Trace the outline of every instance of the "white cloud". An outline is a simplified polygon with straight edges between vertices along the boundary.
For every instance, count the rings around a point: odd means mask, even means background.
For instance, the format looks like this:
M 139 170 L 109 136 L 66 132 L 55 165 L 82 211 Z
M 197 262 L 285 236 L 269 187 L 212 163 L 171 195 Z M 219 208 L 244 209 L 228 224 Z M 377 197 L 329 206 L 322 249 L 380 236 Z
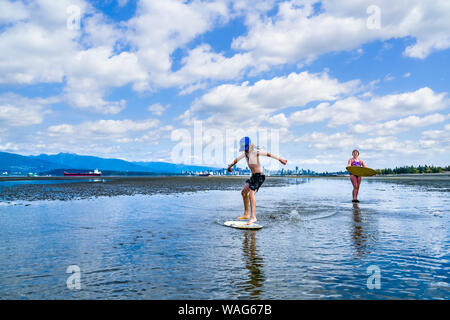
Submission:
M 16 84 L 60 83 L 66 80 L 67 84 L 65 89 L 66 97 L 71 105 L 99 113 L 112 114 L 120 112 L 125 106 L 125 101 L 107 101 L 102 97 L 107 93 L 109 88 L 122 86 L 130 82 L 137 82 L 146 80 L 146 76 L 137 65 L 137 58 L 131 53 L 113 54 L 113 47 L 117 40 L 119 32 L 105 22 L 99 13 L 88 16 L 83 16 L 83 30 L 72 30 L 66 26 L 70 16 L 66 10 L 71 6 L 78 6 L 82 14 L 93 13 L 93 9 L 82 0 L 64 0 L 58 1 L 38 0 L 26 4 L 21 7 L 26 12 L 28 19 L 6 26 L 0 34 L 0 83 Z M 78 42 L 83 31 L 85 44 L 98 46 L 84 51 Z
M 318 149 L 349 149 L 353 147 L 356 140 L 355 137 L 348 133 L 336 133 L 328 135 L 328 134 L 320 132 L 311 132 L 313 133 L 306 134 L 299 137 L 294 140 L 296 142 L 305 142 L 309 145 L 307 146 Z
M 103 120 L 83 122 L 83 123 L 77 125 L 63 124 L 48 127 L 48 132 L 50 136 L 71 135 L 76 132 L 77 139 L 81 136 L 87 137 L 91 139 L 108 139 L 122 137 L 130 132 L 143 131 L 157 127 L 159 123 L 159 121 L 155 119 L 149 119 L 140 121 L 124 120 Z
M 76 107 L 95 112 L 107 114 L 114 114 L 120 112 L 125 106 L 125 101 L 106 101 L 104 96 L 108 94 L 110 88 L 119 87 L 132 83 L 138 88 L 146 85 L 147 79 L 147 74 L 139 65 L 137 57 L 133 52 L 115 52 L 116 45 L 123 40 L 123 32 L 117 27 L 107 23 L 105 18 L 82 0 L 64 0 L 58 1 L 38 0 L 21 6 L 26 12 L 29 18 L 11 25 L 6 25 L 0 35 L 0 83 L 16 84 L 59 83 L 66 81 L 65 94 L 70 104 Z M 71 6 L 76 6 L 81 10 L 83 25 L 81 30 L 67 28 L 67 22 L 70 16 L 66 10 Z M 88 49 L 82 47 L 87 45 Z
M 4 0 L 0 2 L 0 24 L 3 23 L 10 23 L 19 21 L 25 19 L 29 17 L 28 12 L 25 7 L 21 2 L 15 1 Z
M 424 131 L 420 140 L 420 143 L 428 147 L 434 147 L 438 153 L 439 152 L 447 153 L 446 162 L 450 161 L 450 157 L 448 155 L 450 152 L 450 124 L 446 124 L 442 130 L 432 130 Z
M 143 0 L 138 3 L 136 15 L 128 21 L 120 24 L 109 21 L 105 16 L 83 0 L 63 0 L 59 1 L 38 0 L 24 4 L 8 1 L 1 4 L 5 13 L 0 16 L 0 23 L 13 22 L 2 27 L 0 34 L 0 83 L 15 84 L 60 83 L 66 81 L 65 94 L 69 103 L 75 107 L 94 112 L 106 114 L 116 114 L 126 107 L 126 101 L 108 101 L 106 97 L 112 88 L 132 84 L 133 89 L 139 91 L 150 91 L 155 87 L 189 86 L 209 77 L 221 79 L 230 79 L 238 74 L 247 62 L 239 56 L 228 58 L 212 52 L 205 45 L 193 50 L 183 62 L 184 67 L 178 72 L 172 73 L 171 54 L 178 48 L 182 47 L 199 35 L 212 29 L 216 24 L 225 23 L 229 17 L 228 3 L 224 1 L 194 1 L 187 3 L 180 0 L 155 1 Z M 72 30 L 66 26 L 71 15 L 66 10 L 72 6 L 78 7 L 81 13 L 82 26 L 80 30 Z M 198 68 L 209 62 L 208 68 Z
M 148 109 L 152 114 L 160 116 L 161 115 L 162 115 L 165 110 L 171 106 L 168 105 L 164 106 L 159 103 L 157 103 L 149 106 Z
M 347 150 L 348 155 L 355 148 L 363 152 L 378 153 L 379 156 L 384 154 L 408 155 L 419 154 L 426 155 L 429 151 L 438 152 L 446 152 L 450 150 L 449 142 L 443 145 L 438 143 L 442 141 L 436 138 L 432 139 L 408 140 L 400 140 L 394 136 L 384 136 L 367 138 L 360 135 L 351 134 L 346 132 L 340 132 L 331 134 L 327 134 L 322 132 L 315 132 L 303 135 L 297 138 L 294 142 L 302 143 L 306 143 L 309 148 L 320 150 L 325 150 L 332 153 Z M 446 131 L 439 131 L 441 134 Z M 448 135 L 448 131 L 445 133 Z
M 67 15 L 66 10 L 71 5 L 78 5 L 82 11 L 86 7 L 81 0 L 63 0 L 59 1 L 37 0 L 21 5 L 14 3 L 14 7 L 20 7 L 23 16 L 28 19 L 17 21 L 13 24 L 3 26 L 0 36 L 0 83 L 9 83 L 30 84 L 46 82 L 62 82 L 65 72 L 65 63 L 69 61 L 76 46 L 75 40 L 80 33 L 75 30 L 69 30 L 66 25 Z
M 292 73 L 284 77 L 278 77 L 268 80 L 261 80 L 250 86 L 246 82 L 241 85 L 224 84 L 216 87 L 195 101 L 184 116 L 186 120 L 201 115 L 209 115 L 208 121 L 220 123 L 238 122 L 242 124 L 247 123 L 257 124 L 263 120 L 268 119 L 271 113 L 289 107 L 301 107 L 313 101 L 326 100 L 335 100 L 342 96 L 358 90 L 360 81 L 350 81 L 342 83 L 335 79 L 330 78 L 327 73 L 311 74 L 307 72 L 301 73 Z
M 53 97 L 44 99 L 40 98 L 32 99 L 9 93 L 7 94 L 0 95 L 0 123 L 4 128 L 11 127 L 21 127 L 39 124 L 43 122 L 44 118 L 44 115 L 51 112 L 47 107 L 49 105 L 58 102 L 58 98 Z
M 106 47 L 99 47 L 80 52 L 72 59 L 69 65 L 68 72 L 69 76 L 65 90 L 68 102 L 76 107 L 101 113 L 108 114 L 115 114 L 121 111 L 125 106 L 125 100 L 111 102 L 105 101 L 103 97 L 106 93 L 108 88 L 119 87 L 129 83 L 145 81 L 147 77 L 146 73 L 142 71 L 138 63 L 136 55 L 132 53 L 123 52 L 114 56 L 110 48 Z
M 192 83 L 204 81 L 207 79 L 220 80 L 230 80 L 239 78 L 243 75 L 243 71 L 253 63 L 250 54 L 237 54 L 229 58 L 220 53 L 214 53 L 208 44 L 203 44 L 189 51 L 188 55 L 181 60 L 182 65 L 181 69 L 175 72 L 166 74 L 166 77 L 161 76 L 160 80 L 160 84 L 169 85 L 178 85 L 185 86 L 187 83 L 192 88 Z
M 330 103 L 320 103 L 319 105 L 313 108 L 309 108 L 304 110 L 297 111 L 293 113 L 287 118 L 284 114 L 280 114 L 284 117 L 283 125 L 288 126 L 292 124 L 302 124 L 320 122 L 328 118 L 329 118 Z M 271 119 L 275 119 L 280 115 L 276 115 Z
M 19 146 L 22 153 L 27 153 L 38 154 L 43 152 L 50 153 L 68 152 L 82 154 L 90 154 L 103 157 L 111 157 L 131 160 L 136 161 L 140 159 L 150 160 L 155 158 L 154 152 L 162 139 L 168 139 L 169 134 L 173 127 L 166 125 L 162 125 L 158 119 L 149 118 L 141 120 L 133 120 L 129 119 L 119 120 L 106 119 L 93 121 L 87 121 L 76 124 L 65 123 L 49 126 L 45 131 L 39 131 L 32 135 L 22 137 Z
M 352 126 L 351 130 L 357 133 L 367 133 L 371 135 L 390 135 L 411 130 L 415 128 L 428 126 L 434 124 L 443 122 L 449 118 L 448 115 L 436 114 L 432 114 L 424 117 L 411 116 L 397 120 L 393 120 L 382 123 L 370 124 L 357 124 Z
M 252 19 L 248 26 L 248 34 L 237 38 L 233 42 L 233 49 L 250 52 L 255 60 L 255 66 L 261 69 L 265 69 L 272 65 L 276 65 L 301 61 L 311 61 L 321 54 L 329 52 L 353 50 L 358 48 L 363 44 L 376 40 L 383 40 L 402 37 L 411 37 L 416 39 L 416 43 L 406 48 L 404 54 L 409 57 L 418 58 L 424 58 L 434 51 L 450 48 L 450 21 L 448 17 L 450 10 L 450 3 L 445 0 L 426 2 L 417 0 L 397 1 L 380 0 L 375 3 L 371 0 L 329 0 L 321 2 L 321 12 L 315 12 L 313 5 L 317 1 L 285 1 L 278 4 L 278 13 L 273 17 L 261 16 Z M 367 8 L 375 4 L 380 10 L 381 23 L 379 29 L 369 29 L 367 23 L 370 16 L 367 12 Z
M 295 112 L 289 116 L 287 121 L 291 124 L 300 124 L 324 121 L 328 119 L 328 126 L 332 127 L 351 124 L 358 122 L 366 123 L 379 121 L 396 117 L 408 116 L 416 114 L 423 114 L 447 108 L 450 102 L 446 99 L 446 93 L 436 93 L 428 87 L 424 87 L 415 91 L 398 94 L 393 94 L 382 96 L 372 96 L 367 100 L 363 100 L 352 96 L 338 101 L 332 104 L 326 103 L 319 104 L 318 106 Z
M 360 52 L 362 44 L 375 40 L 410 36 L 418 41 L 405 51 L 406 55 L 422 58 L 434 51 L 449 47 L 450 22 L 447 18 L 449 11 L 449 2 L 444 0 L 427 3 L 416 1 L 399 1 L 394 4 L 386 0 L 376 2 L 381 10 L 382 26 L 380 30 L 367 29 L 367 8 L 373 1 L 322 1 L 321 12 L 314 12 L 313 5 L 315 1 L 287 1 L 279 3 L 277 14 L 273 17 L 267 17 L 275 2 L 270 0 L 259 2 L 257 7 L 252 1 L 245 0 L 231 1 L 224 0 L 187 2 L 179 0 L 156 1 L 144 0 L 138 2 L 136 15 L 127 22 L 113 23 L 84 0 L 37 0 L 32 2 L 2 1 L 0 9 L 0 23 L 5 24 L 0 35 L 0 83 L 15 84 L 60 83 L 66 80 L 69 99 L 74 106 L 102 113 L 118 113 L 126 104 L 122 101 L 106 101 L 109 89 L 131 84 L 134 90 L 143 91 L 166 87 L 179 86 L 183 94 L 190 93 L 199 88 L 205 88 L 205 80 L 236 80 L 249 70 L 253 74 L 259 70 L 265 70 L 272 65 L 310 61 L 322 53 L 355 49 Z M 176 49 L 183 49 L 198 36 L 243 15 L 249 29 L 247 34 L 234 39 L 232 47 L 240 52 L 228 57 L 205 44 L 191 49 L 181 62 L 181 68 L 173 73 L 172 55 Z M 81 8 L 83 26 L 82 30 L 70 30 L 66 27 L 68 18 L 67 9 L 71 4 Z M 127 1 L 120 0 L 118 6 L 125 5 Z
M 310 17 L 313 12 L 312 3 L 308 3 L 304 6 L 298 6 L 293 3 L 284 2 L 279 4 L 277 16 L 272 19 L 265 16 L 251 22 L 248 35 L 239 37 L 232 42 L 233 49 L 250 51 L 260 67 L 264 69 L 271 65 L 291 63 L 301 60 L 313 59 L 318 54 L 338 50 L 349 50 L 357 47 L 361 41 L 360 35 L 365 27 L 364 21 L 349 17 L 342 17 L 338 18 L 323 15 Z M 335 39 L 342 39 L 336 42 Z
M 8 142 L 4 144 L 0 144 L 0 151 L 4 151 L 15 152 L 20 150 L 19 146 L 16 145 L 16 144 L 9 142 Z
M 83 17 L 82 22 L 83 22 L 82 29 L 83 34 L 79 42 L 86 48 L 90 49 L 100 47 L 117 48 L 119 51 L 124 44 L 125 40 L 124 28 L 122 25 L 113 23 L 102 14 L 94 11 Z
M 135 50 L 141 64 L 149 74 L 152 81 L 151 85 L 168 85 L 167 75 L 171 72 L 172 61 L 171 60 L 171 54 L 178 48 L 182 47 L 199 35 L 212 29 L 216 23 L 227 21 L 229 13 L 226 3 L 222 1 L 193 1 L 188 3 L 177 0 L 158 1 L 144 0 L 138 3 L 136 16 L 131 19 L 127 23 L 128 30 L 126 34 L 127 40 Z
M 383 80 L 386 82 L 389 82 L 395 80 L 395 77 L 389 73 L 389 74 L 386 75 Z

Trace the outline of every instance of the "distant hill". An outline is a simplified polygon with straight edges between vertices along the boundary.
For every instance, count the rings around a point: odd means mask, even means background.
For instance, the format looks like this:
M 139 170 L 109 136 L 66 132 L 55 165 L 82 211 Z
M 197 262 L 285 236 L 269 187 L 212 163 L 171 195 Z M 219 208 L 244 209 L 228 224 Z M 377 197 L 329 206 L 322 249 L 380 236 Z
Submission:
M 43 154 L 36 156 L 30 156 L 30 158 L 36 159 L 53 163 L 58 164 L 60 168 L 72 169 L 81 168 L 91 168 L 91 170 L 98 168 L 100 170 L 128 171 L 147 171 L 141 166 L 133 164 L 133 163 L 118 159 L 109 159 L 92 156 L 86 156 L 69 153 L 58 153 L 60 154 L 51 155 Z
M 124 174 L 128 173 L 131 175 L 140 173 L 159 174 L 178 174 L 184 171 L 201 171 L 218 169 L 212 167 L 177 164 L 162 162 L 133 162 L 117 159 L 111 159 L 67 153 L 61 153 L 53 155 L 42 154 L 37 156 L 24 156 L 11 153 L 0 152 L 0 171 L 6 171 L 12 174 L 26 174 L 30 172 L 37 173 L 48 173 L 56 175 L 62 175 L 64 170 L 71 171 L 78 170 L 87 171 L 97 169 L 104 172 L 104 174 L 111 173 Z
M 197 166 L 191 165 L 177 164 L 162 162 L 133 162 L 136 164 L 147 169 L 148 170 L 152 172 L 177 172 L 181 173 L 181 171 L 198 171 L 213 170 L 217 170 L 217 168 L 211 167 Z
M 53 163 L 43 160 L 20 155 L 11 153 L 0 152 L 0 171 L 2 172 L 6 171 L 10 173 L 15 173 L 26 174 L 30 172 L 38 172 L 50 170 L 60 168 L 58 164 Z

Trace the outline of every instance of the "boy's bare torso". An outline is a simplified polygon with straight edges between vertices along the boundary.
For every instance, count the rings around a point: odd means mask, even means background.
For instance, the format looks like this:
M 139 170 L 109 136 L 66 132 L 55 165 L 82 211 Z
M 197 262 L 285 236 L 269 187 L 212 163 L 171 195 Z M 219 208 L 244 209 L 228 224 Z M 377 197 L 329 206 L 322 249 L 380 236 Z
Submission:
M 252 174 L 258 173 L 262 173 L 262 167 L 260 163 L 259 155 L 268 155 L 264 152 L 255 150 L 247 153 L 247 157 L 245 152 L 241 154 L 238 158 L 239 160 L 245 157 L 247 161 L 248 167 L 251 170 Z

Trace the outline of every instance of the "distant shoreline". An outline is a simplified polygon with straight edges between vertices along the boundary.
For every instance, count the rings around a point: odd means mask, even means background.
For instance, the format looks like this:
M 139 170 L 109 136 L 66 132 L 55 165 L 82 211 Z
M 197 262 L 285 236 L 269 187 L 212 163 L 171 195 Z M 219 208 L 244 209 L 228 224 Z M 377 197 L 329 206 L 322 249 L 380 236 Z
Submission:
M 225 175 L 221 176 L 215 175 L 204 177 L 200 176 L 178 175 L 174 175 L 170 175 L 132 176 L 102 176 L 98 177 L 84 176 L 77 176 L 73 177 L 67 176 L 40 176 L 36 177 L 22 176 L 0 176 L 0 181 L 24 181 L 47 180 L 100 180 L 104 179 L 113 180 L 134 180 L 149 179 L 169 177 L 208 179 L 216 178 L 223 179 L 242 179 L 248 177 L 248 175 Z M 384 179 L 391 180 L 402 179 L 423 180 L 427 179 L 440 180 L 450 180 L 450 172 L 442 172 L 444 173 L 402 174 L 378 175 L 370 177 L 364 177 L 364 179 L 377 180 Z M 293 178 L 298 179 L 311 178 L 340 179 L 349 177 L 349 175 L 275 175 L 266 177 L 281 178 Z
M 87 199 L 105 196 L 112 197 L 116 196 L 149 195 L 161 194 L 165 195 L 192 192 L 218 190 L 238 191 L 249 177 L 247 176 L 210 176 L 206 177 L 192 176 L 143 176 L 139 177 L 133 176 L 107 176 L 99 178 L 81 177 L 0 177 L 0 203 L 13 201 L 58 200 L 64 200 Z M 433 175 L 429 175 L 378 177 L 371 177 L 363 179 L 364 183 L 400 183 L 426 185 L 437 185 L 447 188 L 450 184 L 450 175 Z M 263 188 L 268 190 L 272 187 L 285 186 L 307 182 L 335 182 L 339 181 L 347 183 L 350 189 L 351 185 L 348 176 L 268 176 Z

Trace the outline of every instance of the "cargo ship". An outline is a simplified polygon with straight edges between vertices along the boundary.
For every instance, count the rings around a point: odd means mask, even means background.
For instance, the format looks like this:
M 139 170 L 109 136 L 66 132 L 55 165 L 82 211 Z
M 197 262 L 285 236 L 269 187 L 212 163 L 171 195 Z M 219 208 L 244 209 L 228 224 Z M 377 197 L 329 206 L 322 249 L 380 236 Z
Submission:
M 95 171 L 92 171 L 84 173 L 74 173 L 64 172 L 64 176 L 102 176 L 102 172 L 97 169 L 93 170 Z

